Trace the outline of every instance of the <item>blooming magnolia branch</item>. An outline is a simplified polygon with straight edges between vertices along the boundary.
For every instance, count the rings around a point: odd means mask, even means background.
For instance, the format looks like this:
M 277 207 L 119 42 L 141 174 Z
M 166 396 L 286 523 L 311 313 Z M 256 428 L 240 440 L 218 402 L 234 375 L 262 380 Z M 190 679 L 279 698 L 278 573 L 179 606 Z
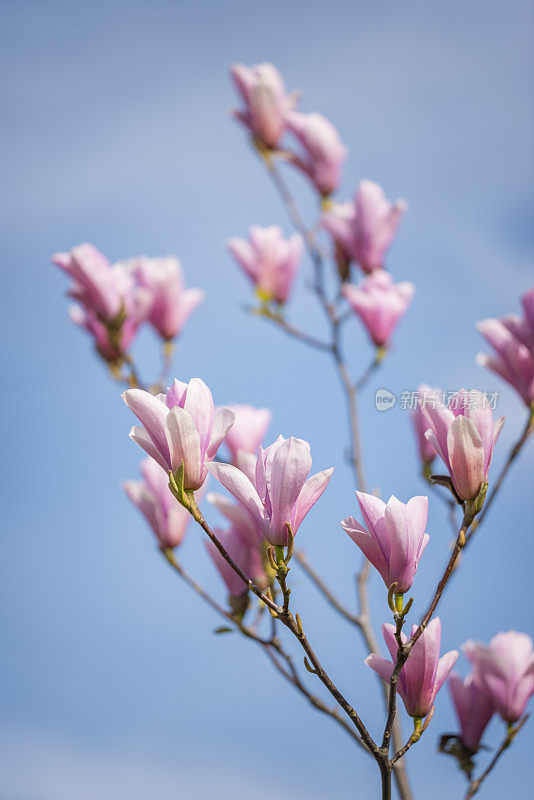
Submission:
M 333 719 L 377 762 L 383 800 L 390 800 L 393 774 L 401 800 L 412 799 L 403 759 L 431 723 L 436 695 L 447 678 L 460 732 L 441 735 L 440 751 L 454 757 L 469 780 L 466 800 L 476 793 L 525 722 L 525 707 L 534 690 L 534 650 L 531 638 L 515 631 L 497 634 L 488 645 L 469 640 L 461 648 L 474 669 L 465 679 L 451 671 L 460 653 L 455 649 L 441 656 L 441 620 L 434 615 L 460 555 L 493 504 L 512 465 L 534 430 L 534 288 L 522 296 L 522 314 L 479 322 L 478 329 L 495 352 L 477 359 L 513 387 L 529 409 L 527 423 L 494 483 L 489 469 L 504 418 L 495 420 L 483 393 L 461 389 L 446 403 L 440 390 L 420 384 L 412 417 L 423 477 L 440 497 L 448 491 L 447 512 L 455 533 L 454 547 L 423 617 L 407 637 L 403 629 L 413 601 L 404 598 L 411 589 L 427 544 L 428 497 L 414 496 L 405 503 L 393 495 L 386 502 L 366 492 L 358 409 L 358 395 L 381 365 L 396 326 L 409 307 L 415 289 L 409 282 L 394 283 L 384 263 L 406 208 L 404 200 L 389 201 L 378 183 L 361 181 L 351 202 L 334 201 L 348 151 L 334 125 L 320 114 L 297 111 L 298 96 L 287 93 L 282 77 L 270 63 L 249 67 L 239 64 L 230 71 L 244 106 L 233 115 L 249 132 L 296 230 L 288 239 L 279 226 L 251 226 L 248 239 L 233 237 L 227 243 L 229 252 L 255 288 L 260 307 L 249 310 L 277 326 L 285 334 L 331 357 L 346 400 L 357 499 L 363 522 L 348 516 L 340 524 L 364 556 L 357 578 L 358 614 L 346 608 L 293 543 L 301 524 L 328 486 L 334 468 L 311 474 L 311 448 L 305 440 L 280 436 L 271 445 L 263 446 L 272 413 L 240 404 L 215 408 L 211 392 L 200 378 L 174 382 L 165 390 L 175 340 L 205 296 L 200 289 L 186 289 L 180 262 L 175 257 L 149 258 L 142 256 L 113 264 L 92 245 L 83 244 L 53 258 L 71 280 L 69 294 L 77 301 L 70 318 L 92 336 L 97 352 L 115 380 L 129 386 L 122 398 L 140 421 L 129 434 L 148 456 L 141 465 L 142 481 L 125 481 L 124 490 L 151 526 L 163 555 L 179 577 L 234 630 L 260 646 L 274 669 L 314 707 Z M 370 652 L 364 662 L 380 676 L 387 713 L 381 739 L 375 742 L 362 718 L 325 670 L 305 634 L 300 614 L 293 611 L 288 576 L 293 556 L 327 602 L 343 618 L 358 628 Z M 206 550 L 227 589 L 228 610 L 191 577 L 175 555 L 192 517 L 206 535 Z M 285 311 L 306 246 L 313 265 L 313 291 L 329 330 L 326 341 L 288 321 Z M 146 391 L 130 347 L 142 325 L 149 325 L 162 342 L 163 364 L 159 378 Z M 343 326 L 356 316 L 368 335 L 375 356 L 357 381 L 352 377 L 345 354 Z M 371 623 L 367 584 L 372 566 L 381 577 L 394 622 L 381 626 L 390 659 L 382 658 Z M 319 223 L 309 228 L 281 173 L 286 167 L 297 169 L 308 181 L 322 208 Z M 317 677 L 337 705 L 331 708 L 308 689 L 276 633 L 281 625 L 299 642 L 307 671 Z M 506 737 L 485 771 L 475 780 L 472 775 L 484 730 L 495 713 L 508 725 Z M 227 528 L 211 528 L 199 506 L 210 473 L 237 501 L 216 493 L 206 496 L 226 521 Z M 399 726 L 397 694 L 413 722 L 413 731 L 405 742 Z M 324 236 L 329 237 L 336 287 L 331 293 Z M 251 594 L 260 601 L 253 624 L 248 621 Z M 459 505 L 464 518 L 457 534 L 456 510 Z M 433 463 L 439 456 L 445 473 L 435 473 Z M 363 273 L 357 283 L 352 280 L 357 269 Z M 226 456 L 217 454 L 224 443 Z

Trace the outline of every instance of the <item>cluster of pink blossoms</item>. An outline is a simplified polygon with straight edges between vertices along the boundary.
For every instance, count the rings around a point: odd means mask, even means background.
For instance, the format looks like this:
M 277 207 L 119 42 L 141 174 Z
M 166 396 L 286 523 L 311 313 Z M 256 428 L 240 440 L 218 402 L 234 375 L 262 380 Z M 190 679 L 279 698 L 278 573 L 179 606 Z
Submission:
M 532 638 L 526 634 L 511 631 L 497 634 L 488 645 L 469 640 L 462 648 L 464 654 L 473 666 L 473 672 L 463 680 L 456 672 L 450 675 L 449 688 L 460 726 L 460 740 L 470 755 L 478 750 L 483 733 L 493 715 L 497 714 L 509 725 L 515 723 L 523 716 L 529 699 L 534 693 L 534 654 Z
M 112 264 L 94 245 L 86 243 L 73 248 L 70 253 L 55 253 L 52 261 L 65 271 L 73 281 L 68 294 L 78 302 L 70 308 L 70 316 L 75 323 L 89 332 L 101 357 L 109 363 L 120 362 L 128 351 L 139 328 L 144 323 L 149 323 L 164 341 L 171 341 L 179 334 L 193 311 L 203 302 L 204 293 L 201 289 L 185 289 L 181 263 L 175 257 L 153 258 L 142 256 Z
M 183 540 L 190 512 L 177 504 L 168 487 L 169 475 L 181 468 L 184 489 L 199 498 L 209 472 L 239 501 L 235 504 L 222 495 L 210 494 L 207 498 L 231 524 L 227 529 L 217 528 L 215 534 L 238 567 L 262 589 L 268 585 L 264 552 L 265 545 L 287 546 L 289 525 L 293 535 L 327 486 L 334 469 L 328 469 L 309 477 L 311 466 L 310 444 L 300 439 L 280 437 L 265 449 L 260 443 L 272 418 L 269 410 L 240 405 L 215 410 L 210 389 L 198 378 L 186 384 L 176 380 L 166 393 L 156 396 L 139 389 L 127 390 L 122 397 L 143 425 L 132 429 L 130 435 L 152 458 L 142 463 L 144 483 L 128 482 L 123 485 L 128 495 L 143 513 L 164 549 L 177 547 Z M 460 721 L 462 741 L 467 748 L 475 749 L 485 726 L 496 710 L 509 722 L 519 719 L 534 688 L 534 660 L 524 635 L 514 633 L 497 635 L 488 649 L 468 642 L 463 649 L 475 666 L 475 674 L 464 682 L 454 676 L 451 690 Z M 378 571 L 387 586 L 401 596 L 411 588 L 422 555 L 429 540 L 426 530 L 429 498 L 418 495 L 405 504 L 393 497 L 386 503 L 371 494 L 356 493 L 366 527 L 350 517 L 341 522 L 344 529 Z M 433 395 L 432 412 L 424 417 L 429 425 L 425 439 L 435 439 L 434 448 L 442 456 L 455 489 L 466 500 L 473 500 L 486 478 L 496 433 L 491 409 L 466 402 L 467 392 L 459 391 L 454 414 Z M 426 717 L 458 657 L 454 649 L 440 658 L 441 622 L 435 617 L 424 630 L 399 676 L 399 691 L 408 713 L 415 718 Z M 210 541 L 206 547 L 228 589 L 232 608 L 249 590 Z M 393 625 L 383 625 L 383 632 L 392 660 L 371 654 L 365 662 L 388 682 L 392 675 L 397 649 Z M 232 463 L 214 460 L 224 441 Z
M 322 227 L 330 234 L 342 283 L 342 292 L 355 314 L 359 316 L 376 348 L 387 348 L 396 324 L 408 309 L 415 290 L 413 284 L 405 282 L 396 284 L 384 269 L 385 254 L 393 240 L 406 206 L 405 201 L 389 202 L 379 185 L 369 180 L 361 180 L 353 202 L 338 203 L 330 199 L 340 184 L 342 167 L 349 153 L 332 123 L 319 114 L 296 112 L 298 94 L 287 94 L 282 76 L 272 64 L 262 64 L 251 67 L 240 64 L 231 67 L 231 75 L 244 103 L 244 109 L 233 113 L 250 132 L 260 151 L 269 159 L 278 158 L 299 168 L 309 179 L 321 197 L 324 210 L 321 220 Z M 261 227 L 256 225 L 251 227 L 248 240 L 237 238 L 229 239 L 228 249 L 255 287 L 262 302 L 286 303 L 301 262 L 304 242 L 301 234 L 294 234 L 286 241 L 279 226 Z M 359 265 L 366 275 L 359 285 L 348 284 L 351 264 Z M 287 132 L 301 145 L 297 153 L 283 141 Z
M 151 468 L 143 465 L 144 484 L 127 482 L 124 487 L 129 496 L 147 518 L 163 548 L 181 543 L 185 532 L 184 518 L 169 520 L 169 473 L 175 474 L 181 467 L 183 487 L 186 492 L 199 492 L 210 472 L 240 502 L 237 506 L 213 494 L 208 498 L 232 524 L 230 530 L 218 532 L 228 552 L 246 574 L 264 584 L 260 558 L 263 540 L 272 545 L 286 545 L 288 539 L 287 522 L 295 535 L 304 518 L 325 490 L 333 471 L 329 468 L 308 478 L 311 468 L 310 444 L 300 439 L 280 437 L 265 449 L 259 444 L 272 418 L 269 410 L 240 405 L 215 409 L 211 393 L 202 380 L 195 378 L 187 384 L 176 380 L 166 393 L 155 396 L 146 390 L 132 389 L 123 392 L 123 399 L 143 425 L 131 428 L 130 437 L 146 451 L 162 473 L 157 480 Z M 216 548 L 208 548 L 233 597 L 245 593 L 249 589 L 226 563 Z M 224 440 L 234 463 L 214 462 L 216 454 Z M 168 493 L 162 492 L 164 479 Z

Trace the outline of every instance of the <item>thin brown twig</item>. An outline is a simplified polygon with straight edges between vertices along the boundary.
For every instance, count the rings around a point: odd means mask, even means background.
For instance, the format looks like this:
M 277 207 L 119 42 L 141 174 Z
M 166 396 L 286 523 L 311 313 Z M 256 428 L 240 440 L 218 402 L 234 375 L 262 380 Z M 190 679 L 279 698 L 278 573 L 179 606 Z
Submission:
M 415 644 L 429 623 L 442 595 L 446 585 L 453 571 L 457 559 L 465 545 L 466 534 L 473 520 L 473 513 L 469 510 L 465 510 L 462 525 L 458 534 L 454 548 L 430 603 L 417 628 L 409 640 L 403 643 L 401 637 L 401 631 L 403 619 L 399 616 L 395 618 L 397 625 L 395 635 L 398 647 L 395 663 L 389 683 L 389 700 L 388 715 L 384 732 L 382 747 L 389 746 L 389 738 L 396 715 L 396 701 L 397 685 L 400 674 Z
M 217 613 L 232 623 L 235 622 L 234 617 L 224 609 L 193 579 L 183 568 L 176 558 L 174 552 L 171 548 L 160 548 L 163 555 L 174 570 L 190 588 L 191 588 Z
M 261 590 L 243 571 L 235 562 L 215 535 L 210 528 L 197 505 L 192 493 L 189 498 L 189 505 L 185 506 L 195 520 L 203 529 L 224 559 L 243 581 L 246 586 L 273 612 L 278 615 L 283 610 Z M 179 502 L 183 505 L 182 501 L 176 492 L 174 487 L 170 484 L 171 491 Z
M 308 689 L 302 681 L 292 662 L 291 657 L 279 646 L 272 645 L 264 645 L 264 651 L 273 665 L 285 678 L 290 683 L 303 695 L 315 709 L 330 717 L 341 726 L 358 745 L 366 749 L 360 737 L 354 727 L 349 724 L 338 712 L 336 709 L 328 706 L 318 697 L 308 690 Z M 277 660 L 270 647 L 274 647 L 288 665 L 290 672 L 288 673 Z
M 283 606 L 278 606 L 268 598 L 264 596 L 255 584 L 249 580 L 229 555 L 222 544 L 213 533 L 191 495 L 189 510 L 195 520 L 202 528 L 216 546 L 222 556 L 235 572 L 240 576 L 253 592 L 263 600 L 276 615 L 277 619 L 293 634 L 300 644 L 313 667 L 313 670 L 325 687 L 355 726 L 364 744 L 379 763 L 380 755 L 379 750 L 363 722 L 355 710 L 335 685 L 321 664 L 302 629 L 289 609 L 289 597 L 290 591 L 283 580 L 279 582 L 283 598 Z
M 227 611 L 208 594 L 198 582 L 191 577 L 177 560 L 173 551 L 169 548 L 162 548 L 161 552 L 174 570 L 187 585 L 200 596 L 209 607 L 233 625 L 243 636 L 256 642 L 263 650 L 277 671 L 307 699 L 311 705 L 319 711 L 330 717 L 345 730 L 358 745 L 363 746 L 363 742 L 355 729 L 340 715 L 336 709 L 328 706 L 308 689 L 302 680 L 292 661 L 291 656 L 285 651 L 275 635 L 275 631 L 270 639 L 264 639 L 251 629 L 243 624 Z M 274 654 L 273 649 L 283 659 L 288 668 L 289 672 L 279 663 Z
M 330 352 L 332 348 L 331 344 L 323 341 L 303 331 L 286 320 L 281 316 L 273 312 L 268 308 L 262 307 L 258 309 L 254 308 L 246 309 L 251 313 L 264 318 L 274 323 L 282 330 L 291 337 L 300 341 L 307 345 L 320 350 Z
M 463 800 L 470 800 L 478 791 L 481 785 L 492 771 L 505 751 L 510 745 L 515 737 L 527 721 L 529 715 L 526 715 L 516 726 L 512 726 L 508 731 L 500 747 L 492 759 L 485 771 L 476 779 L 470 782 L 467 792 Z
M 392 765 L 393 765 L 404 756 L 411 747 L 417 742 L 428 727 L 432 718 L 434 712 L 435 706 L 433 705 L 430 710 L 421 729 L 421 731 L 412 733 L 406 744 L 392 756 L 391 761 Z
M 358 380 L 355 382 L 354 386 L 357 392 L 360 392 L 365 386 L 380 366 L 383 360 L 385 354 L 385 350 L 379 348 L 373 359 L 368 367 Z

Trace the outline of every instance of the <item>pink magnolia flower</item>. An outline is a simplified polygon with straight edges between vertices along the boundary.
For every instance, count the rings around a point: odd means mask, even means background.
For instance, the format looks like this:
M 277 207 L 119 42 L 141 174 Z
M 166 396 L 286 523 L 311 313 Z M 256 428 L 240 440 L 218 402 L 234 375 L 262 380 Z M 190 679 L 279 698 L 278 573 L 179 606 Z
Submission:
M 160 468 L 153 459 L 147 458 L 141 463 L 142 481 L 125 481 L 123 485 L 124 491 L 145 517 L 163 548 L 173 548 L 181 544 L 184 538 L 191 516 L 185 508 L 178 504 L 169 489 L 169 482 L 168 477 Z M 196 501 L 200 501 L 200 491 L 196 496 Z
M 105 360 L 112 362 L 121 359 L 129 348 L 140 325 L 146 320 L 149 313 L 151 301 L 148 291 L 137 284 L 132 270 L 128 264 L 121 262 L 111 265 L 105 256 L 91 244 L 81 244 L 69 253 L 56 253 L 52 260 L 75 280 L 68 294 L 81 304 L 73 305 L 69 312 L 74 323 L 88 331 L 93 336 L 98 351 Z
M 441 632 L 441 624 L 439 618 L 433 618 L 416 642 L 407 661 L 399 674 L 398 692 L 402 698 L 407 712 L 410 716 L 421 718 L 426 716 L 432 707 L 437 693 L 447 678 L 459 655 L 457 650 L 450 651 L 440 658 Z M 387 683 L 391 678 L 398 649 L 395 637 L 395 626 L 391 624 L 382 624 L 382 632 L 391 657 L 392 661 L 372 653 L 365 659 L 365 663 L 381 676 Z M 401 633 L 402 641 L 407 642 L 406 634 Z M 412 628 L 412 636 L 417 628 L 415 624 Z
M 234 412 L 235 416 L 234 424 L 227 434 L 225 444 L 230 451 L 232 463 L 238 466 L 237 459 L 239 451 L 256 455 L 259 447 L 264 438 L 272 419 L 272 412 L 266 408 L 255 408 L 249 405 L 231 404 L 227 406 Z
M 501 319 L 485 319 L 477 324 L 477 328 L 491 347 L 495 350 L 495 354 L 491 356 L 483 353 L 478 354 L 476 361 L 480 366 L 487 367 L 505 380 L 516 390 L 527 405 L 531 407 L 534 402 L 534 323 L 531 317 L 534 304 L 534 289 L 522 298 L 525 314 L 524 320 L 517 315 L 509 315 Z
M 473 673 L 463 680 L 458 673 L 452 672 L 449 677 L 448 685 L 460 727 L 460 737 L 465 747 L 473 752 L 477 751 L 483 733 L 494 713 L 494 708 L 492 700 L 486 688 L 476 681 Z
M 214 457 L 234 419 L 234 413 L 225 407 L 215 412 L 211 392 L 202 379 L 194 378 L 187 384 L 176 379 L 167 392 L 156 397 L 144 390 L 132 389 L 125 391 L 122 396 L 125 402 L 142 423 L 142 427 L 134 426 L 130 432 L 130 437 L 138 444 L 167 472 L 175 472 L 183 463 L 184 469 L 184 490 L 196 490 L 203 484 L 207 474 L 207 465 Z
M 341 522 L 342 527 L 380 574 L 388 588 L 396 581 L 397 585 L 396 593 L 403 594 L 409 590 L 413 582 L 420 558 L 429 540 L 429 536 L 425 532 L 428 514 L 428 498 L 423 496 L 412 497 L 406 505 L 392 495 L 387 504 L 373 495 L 357 491 L 356 494 L 366 527 L 361 526 L 353 517 L 348 517 Z
M 486 645 L 471 640 L 465 643 L 462 649 L 474 668 L 475 679 L 481 683 L 489 692 L 496 710 L 505 722 L 514 723 L 523 715 L 528 701 L 534 692 L 534 659 L 533 642 L 529 635 L 513 631 L 498 634 Z
M 364 180 L 359 183 L 353 202 L 335 203 L 323 214 L 322 223 L 347 260 L 359 264 L 365 272 L 371 272 L 384 266 L 384 257 L 394 238 L 399 224 L 407 208 L 406 201 L 400 199 L 393 204 L 386 198 L 382 189 L 377 183 L 368 180 Z
M 278 303 L 286 303 L 302 258 L 303 248 L 303 238 L 298 234 L 293 234 L 288 240 L 284 239 L 282 231 L 278 226 L 261 227 L 256 225 L 250 228 L 248 240 L 235 237 L 230 239 L 227 244 L 228 249 L 255 287 L 262 300 L 274 300 Z
M 334 468 L 325 470 L 308 478 L 312 463 L 309 443 L 295 438 L 284 439 L 281 435 L 273 444 L 266 448 L 259 448 L 254 475 L 249 477 L 235 466 L 221 463 L 212 463 L 207 465 L 208 470 L 242 505 L 248 512 L 266 540 L 273 545 L 286 545 L 288 537 L 286 523 L 290 523 L 295 535 L 303 519 L 325 490 Z
M 300 142 L 304 150 L 303 156 L 293 155 L 291 161 L 309 177 L 317 189 L 324 197 L 337 190 L 341 177 L 341 168 L 347 157 L 348 151 L 346 147 L 342 142 L 338 132 L 329 120 L 317 113 L 302 113 L 294 112 L 288 115 L 288 127 Z
M 400 319 L 406 312 L 411 302 L 415 289 L 414 284 L 406 282 L 394 284 L 390 275 L 382 269 L 378 269 L 366 276 L 359 286 L 343 283 L 342 292 L 354 311 L 360 318 L 366 328 L 371 339 L 377 347 L 384 347 L 388 345 L 394 329 Z
M 436 456 L 436 451 L 432 444 L 427 438 L 425 434 L 428 428 L 428 424 L 422 410 L 427 403 L 433 404 L 437 401 L 440 402 L 443 395 L 439 389 L 431 387 L 425 384 L 421 384 L 418 388 L 418 395 L 416 405 L 411 415 L 411 418 L 417 442 L 419 454 L 422 464 L 426 466 L 430 465 Z
M 297 94 L 287 94 L 283 79 L 278 71 L 272 64 L 264 63 L 252 67 L 248 67 L 242 64 L 235 64 L 230 69 L 230 73 L 235 85 L 245 104 L 245 109 L 241 111 L 234 111 L 234 116 L 250 130 L 252 134 L 268 148 L 275 148 L 286 128 L 286 114 L 295 107 L 297 100 Z
M 462 389 L 451 399 L 448 406 L 439 401 L 425 404 L 422 412 L 428 424 L 426 435 L 447 468 L 457 494 L 461 500 L 474 500 L 479 493 L 483 483 L 487 480 L 489 467 L 492 457 L 495 444 L 504 423 L 504 417 L 500 417 L 494 424 L 492 410 L 484 394 L 476 390 L 469 392 Z
M 130 261 L 139 285 L 146 288 L 150 295 L 150 308 L 148 314 L 149 321 L 163 339 L 169 340 L 180 334 L 186 322 L 195 309 L 204 301 L 205 293 L 201 290 L 196 288 L 186 289 L 184 283 L 183 272 L 181 263 L 174 255 L 161 258 L 150 258 L 141 256 Z
M 122 296 L 116 277 L 109 261 L 96 247 L 88 243 L 84 243 L 72 249 L 70 253 L 61 252 L 54 254 L 52 261 L 67 273 L 74 280 L 74 285 L 70 292 L 85 308 L 89 309 L 101 319 L 105 321 L 110 321 L 120 312 Z

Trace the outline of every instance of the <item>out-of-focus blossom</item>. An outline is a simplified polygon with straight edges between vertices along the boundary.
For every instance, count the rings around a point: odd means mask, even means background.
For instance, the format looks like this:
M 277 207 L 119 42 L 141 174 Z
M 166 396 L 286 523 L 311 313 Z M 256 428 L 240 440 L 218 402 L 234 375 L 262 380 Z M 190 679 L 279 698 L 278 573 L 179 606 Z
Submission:
M 432 462 L 436 455 L 435 449 L 425 434 L 429 426 L 422 412 L 422 408 L 428 403 L 440 402 L 442 398 L 443 394 L 439 389 L 431 387 L 425 384 L 421 384 L 418 388 L 416 405 L 411 414 L 411 418 L 415 434 L 420 458 L 424 467 L 428 467 Z
M 376 496 L 356 491 L 356 495 L 366 526 L 362 526 L 351 516 L 340 522 L 343 528 L 381 575 L 387 588 L 397 582 L 396 593 L 403 594 L 411 588 L 420 559 L 430 537 L 425 533 L 428 514 L 428 498 L 423 496 L 412 497 L 405 505 L 393 495 L 386 504 Z
M 233 112 L 235 117 L 250 130 L 254 137 L 268 148 L 276 148 L 287 126 L 287 114 L 296 106 L 297 98 L 296 93 L 288 94 L 281 76 L 276 67 L 268 63 L 264 63 L 254 66 L 248 67 L 242 64 L 235 64 L 230 69 L 230 73 L 235 85 L 245 104 L 245 109 Z
M 87 311 L 80 305 L 72 305 L 69 309 L 69 315 L 73 323 L 85 330 L 92 336 L 96 349 L 102 358 L 111 364 L 118 361 L 127 353 L 137 330 L 137 326 L 131 324 L 131 320 L 127 320 L 128 324 L 123 324 L 111 341 L 109 330 L 98 318 L 93 312 Z
M 266 587 L 268 583 L 263 564 L 262 549 L 263 540 L 260 531 L 248 512 L 241 506 L 232 502 L 225 497 L 211 492 L 206 498 L 227 518 L 231 524 L 230 530 L 224 531 L 217 529 L 216 534 L 227 551 L 246 574 L 250 578 L 262 589 Z M 243 583 L 224 560 L 215 546 L 210 542 L 208 546 L 208 550 L 227 585 L 231 595 L 244 593 Z
M 124 491 L 145 517 L 163 548 L 173 548 L 181 544 L 185 535 L 187 526 L 191 518 L 189 511 L 177 503 L 169 488 L 169 479 L 152 458 L 147 458 L 141 464 L 142 481 L 127 481 L 123 482 Z M 200 491 L 195 496 L 196 502 L 200 501 Z
M 235 466 L 221 463 L 208 464 L 208 470 L 242 505 L 248 512 L 266 540 L 273 545 L 287 545 L 288 537 L 286 523 L 290 524 L 295 535 L 303 519 L 325 490 L 334 468 L 318 473 L 308 478 L 312 463 L 309 443 L 295 438 L 285 439 L 280 436 L 273 444 L 264 449 L 260 447 L 256 462 L 255 473 L 248 476 Z
M 233 526 L 226 530 L 215 528 L 213 532 L 229 555 L 248 578 L 262 588 L 266 587 L 266 579 L 259 549 L 251 544 L 248 540 L 243 538 Z M 230 596 L 237 597 L 247 593 L 248 587 L 223 557 L 213 542 L 207 540 L 206 547 L 208 552 L 226 585 Z
M 384 267 L 385 255 L 395 236 L 399 224 L 407 208 L 406 202 L 401 199 L 392 204 L 386 197 L 380 185 L 367 179 L 359 183 L 353 202 L 335 203 L 323 214 L 322 223 L 331 235 L 336 245 L 347 260 L 359 264 L 365 272 L 369 272 Z
M 138 444 L 167 472 L 176 472 L 183 463 L 185 490 L 196 490 L 203 484 L 207 474 L 207 465 L 214 457 L 234 419 L 234 413 L 225 407 L 215 412 L 211 392 L 201 379 L 195 378 L 186 383 L 176 380 L 166 393 L 155 396 L 145 390 L 133 389 L 125 391 L 122 396 L 125 402 L 141 422 L 143 427 L 133 426 L 129 436 Z
M 234 503 L 226 496 L 210 492 L 207 496 L 207 500 L 230 522 L 232 527 L 238 532 L 241 537 L 247 540 L 258 548 L 262 547 L 263 537 L 256 523 L 246 509 L 238 503 Z
M 485 319 L 477 324 L 477 328 L 495 352 L 495 355 L 478 354 L 477 362 L 480 366 L 487 367 L 504 379 L 516 390 L 527 405 L 532 407 L 534 403 L 534 288 L 521 297 L 524 311 L 524 319 L 516 315 L 509 315 L 500 319 Z
M 452 672 L 449 677 L 448 685 L 460 727 L 460 737 L 465 747 L 472 752 L 477 751 L 483 733 L 494 713 L 494 707 L 490 694 L 483 684 L 477 682 L 472 674 L 463 679 L 457 673 Z
M 72 249 L 70 253 L 61 252 L 54 254 L 52 261 L 67 273 L 73 279 L 74 284 L 70 291 L 71 296 L 78 300 L 85 308 L 94 312 L 101 320 L 110 321 L 119 313 L 123 299 L 114 270 L 106 257 L 94 246 L 88 243 L 84 243 Z
M 378 269 L 365 277 L 359 286 L 343 283 L 342 292 L 354 311 L 361 319 L 373 343 L 378 347 L 384 347 L 388 345 L 394 330 L 401 317 L 405 314 L 411 302 L 415 289 L 413 283 L 405 282 L 394 284 L 390 275 L 384 270 Z
M 145 288 L 149 292 L 150 298 L 150 308 L 148 314 L 148 320 L 163 339 L 170 340 L 180 334 L 186 322 L 195 309 L 204 301 L 205 293 L 198 288 L 185 289 L 182 264 L 176 257 L 170 256 L 159 258 L 151 258 L 142 256 L 132 259 L 130 263 L 140 286 Z
M 62 268 L 74 281 L 68 293 L 80 304 L 72 306 L 69 312 L 72 320 L 79 326 L 88 331 L 93 337 L 98 351 L 105 360 L 112 362 L 119 360 L 126 354 L 139 327 L 148 317 L 151 301 L 149 292 L 136 282 L 133 272 L 127 264 L 121 262 L 111 265 L 106 257 L 92 245 L 86 243 L 76 247 L 69 253 L 56 253 L 52 261 Z
M 281 304 L 287 301 L 302 258 L 303 248 L 303 238 L 298 234 L 292 234 L 289 239 L 285 239 L 279 226 L 262 227 L 255 225 L 250 228 L 248 240 L 235 237 L 230 239 L 227 244 L 229 251 L 251 281 L 262 300 L 269 301 L 273 300 Z
M 402 698 L 407 712 L 411 717 L 423 718 L 429 713 L 437 693 L 447 678 L 459 655 L 457 650 L 450 651 L 440 658 L 441 632 L 441 624 L 439 618 L 433 618 L 413 646 L 409 657 L 399 674 L 398 692 Z M 391 624 L 382 624 L 382 632 L 391 657 L 392 661 L 372 653 L 365 659 L 365 663 L 381 676 L 385 682 L 389 682 L 393 671 L 398 649 L 395 637 L 395 626 Z M 406 635 L 401 633 L 402 642 L 408 641 Z M 415 624 L 412 629 L 412 636 L 417 628 Z
M 346 146 L 342 143 L 339 133 L 329 120 L 317 113 L 302 113 L 294 112 L 288 115 L 288 125 L 290 129 L 302 145 L 304 151 L 302 155 L 291 155 L 291 161 L 307 175 L 321 194 L 326 197 L 337 190 L 341 177 L 341 168 L 347 157 L 348 153 Z
M 486 396 L 477 390 L 468 391 L 461 389 L 446 406 L 443 402 L 426 403 L 422 412 L 428 424 L 426 435 L 447 468 L 455 490 L 460 499 L 472 501 L 477 497 L 482 487 L 483 482 L 487 481 L 489 468 L 495 444 L 504 423 L 504 416 L 494 422 L 492 410 Z
M 243 404 L 231 404 L 227 406 L 235 413 L 234 425 L 229 429 L 225 439 L 225 444 L 230 452 L 232 463 L 238 467 L 238 455 L 240 451 L 256 456 L 259 446 L 263 440 L 272 419 L 272 412 L 266 408 L 256 408 L 252 406 Z
M 497 634 L 488 645 L 470 640 L 461 648 L 473 666 L 475 678 L 486 688 L 490 695 L 495 708 L 505 722 L 514 723 L 523 715 L 528 701 L 534 692 L 534 658 L 533 643 L 530 636 L 512 630 Z

